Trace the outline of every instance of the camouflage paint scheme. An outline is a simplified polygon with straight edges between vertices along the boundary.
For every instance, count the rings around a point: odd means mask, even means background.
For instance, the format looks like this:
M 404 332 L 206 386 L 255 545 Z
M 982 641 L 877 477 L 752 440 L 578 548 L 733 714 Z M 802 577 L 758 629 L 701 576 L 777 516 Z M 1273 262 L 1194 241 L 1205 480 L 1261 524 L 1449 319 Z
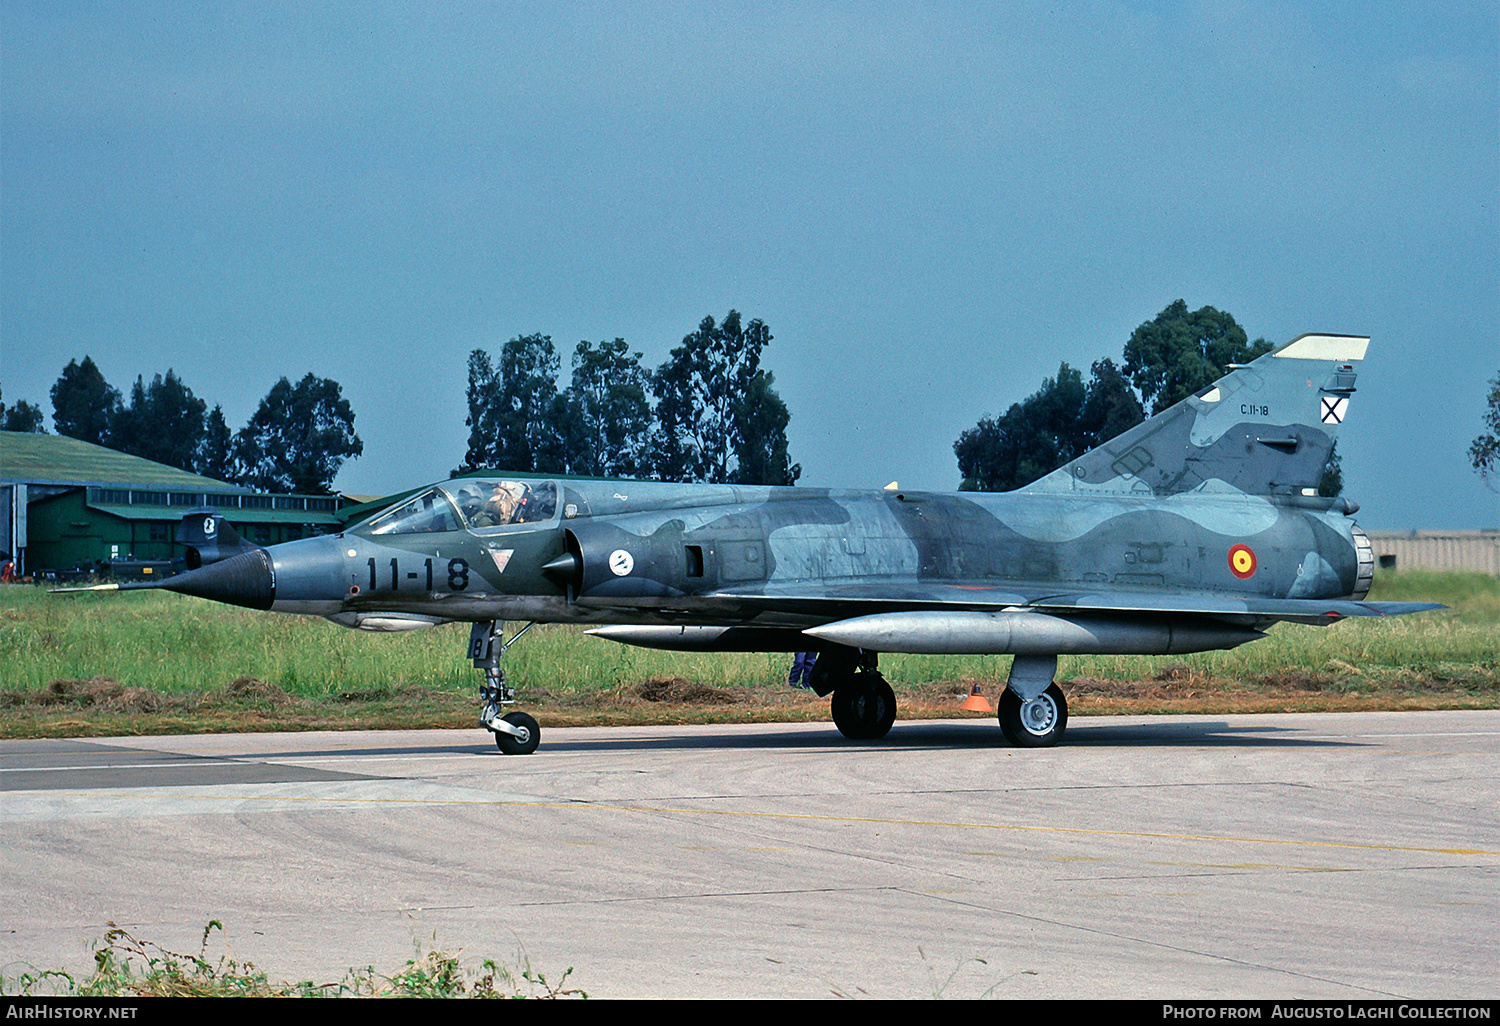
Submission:
M 950 494 L 535 478 L 499 474 L 440 483 L 336 537 L 309 538 L 265 549 L 229 545 L 213 516 L 204 518 L 204 547 L 220 559 L 157 586 L 258 608 L 323 616 L 350 627 L 390 631 L 459 620 L 475 623 L 469 654 L 490 677 L 485 719 L 503 750 L 531 750 L 539 733 L 529 716 L 528 740 L 518 747 L 497 707 L 510 696 L 498 667 L 505 620 L 590 624 L 611 640 L 663 648 L 820 652 L 812 683 L 820 694 L 832 694 L 835 721 L 850 737 L 881 737 L 894 717 L 895 697 L 876 670 L 876 652 L 991 652 L 1017 655 L 999 715 L 1007 736 L 1020 745 L 1055 744 L 1066 723 L 1066 701 L 1051 679 L 1061 652 L 1165 653 L 1227 648 L 1258 638 L 1276 621 L 1327 624 L 1349 616 L 1391 615 L 1436 606 L 1363 602 L 1372 581 L 1373 555 L 1346 499 L 1317 497 L 1316 487 L 1350 401 L 1367 338 L 1306 334 L 1015 493 Z

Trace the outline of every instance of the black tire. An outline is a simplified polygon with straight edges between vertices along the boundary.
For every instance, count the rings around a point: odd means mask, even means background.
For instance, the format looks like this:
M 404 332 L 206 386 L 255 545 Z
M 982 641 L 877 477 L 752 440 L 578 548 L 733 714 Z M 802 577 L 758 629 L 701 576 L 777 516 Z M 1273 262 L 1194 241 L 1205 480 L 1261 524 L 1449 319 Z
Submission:
M 514 755 L 532 754 L 538 748 L 540 737 L 540 729 L 536 720 L 531 716 L 522 712 L 514 712 L 505 715 L 502 719 L 523 731 L 524 736 L 520 737 L 498 731 L 494 734 L 497 747 L 503 754 Z
M 896 717 L 896 699 L 893 691 L 887 682 L 876 673 L 863 672 L 852 675 L 852 680 L 834 690 L 831 701 L 831 711 L 835 724 L 843 735 L 852 740 L 872 740 L 883 738 L 889 731 Z
M 1009 687 L 1000 695 L 998 717 L 1003 734 L 1012 745 L 1031 748 L 1049 747 L 1057 744 L 1065 731 L 1067 720 L 1067 705 L 1063 693 L 1053 682 L 1041 695 L 1029 702 L 1023 702 Z

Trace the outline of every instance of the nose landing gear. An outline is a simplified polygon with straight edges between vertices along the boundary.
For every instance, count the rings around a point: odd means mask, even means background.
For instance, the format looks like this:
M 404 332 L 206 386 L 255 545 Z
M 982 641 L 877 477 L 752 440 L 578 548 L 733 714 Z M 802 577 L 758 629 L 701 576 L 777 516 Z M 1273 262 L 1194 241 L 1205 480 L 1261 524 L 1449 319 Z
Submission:
M 503 754 L 531 754 L 538 747 L 541 734 L 537 721 L 531 715 L 517 711 L 501 715 L 502 706 L 515 704 L 515 689 L 506 683 L 504 671 L 499 664 L 505 653 L 535 622 L 529 623 L 507 641 L 503 637 L 503 621 L 485 621 L 473 625 L 467 654 L 475 667 L 484 672 L 484 682 L 480 688 L 481 710 L 479 723 L 494 734 L 497 747 Z

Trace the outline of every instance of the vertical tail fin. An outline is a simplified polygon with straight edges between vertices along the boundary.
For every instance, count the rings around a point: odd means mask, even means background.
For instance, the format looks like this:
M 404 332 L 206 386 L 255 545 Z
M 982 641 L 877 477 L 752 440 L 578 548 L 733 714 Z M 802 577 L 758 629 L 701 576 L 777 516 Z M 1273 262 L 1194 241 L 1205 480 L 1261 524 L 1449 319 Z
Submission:
M 1349 405 L 1359 364 L 1370 339 L 1356 336 L 1305 334 L 1248 364 L 1235 367 L 1207 389 L 1184 400 L 1020 490 L 1030 492 L 1081 492 L 1163 496 L 1223 486 L 1253 495 L 1314 494 Z
M 255 551 L 258 547 L 240 537 L 230 524 L 211 507 L 199 507 L 185 513 L 177 531 L 177 541 L 185 546 L 185 561 L 189 569 L 222 561 L 245 552 Z

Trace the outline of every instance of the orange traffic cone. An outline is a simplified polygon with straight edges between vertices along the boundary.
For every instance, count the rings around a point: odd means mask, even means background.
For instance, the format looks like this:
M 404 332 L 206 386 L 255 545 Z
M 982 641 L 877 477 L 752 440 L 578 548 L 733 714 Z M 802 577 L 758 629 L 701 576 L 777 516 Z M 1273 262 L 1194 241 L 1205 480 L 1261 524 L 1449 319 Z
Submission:
M 991 705 L 981 694 L 980 684 L 976 681 L 972 685 L 971 693 L 960 706 L 963 710 L 990 713 L 994 711 Z

